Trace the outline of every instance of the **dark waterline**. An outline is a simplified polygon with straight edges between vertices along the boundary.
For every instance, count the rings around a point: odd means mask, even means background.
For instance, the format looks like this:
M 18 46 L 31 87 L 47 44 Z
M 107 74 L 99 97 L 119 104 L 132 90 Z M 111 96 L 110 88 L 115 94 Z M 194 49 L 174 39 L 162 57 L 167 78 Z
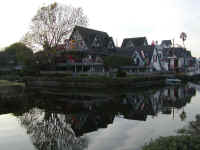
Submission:
M 7 150 L 13 149 L 18 150 L 64 150 L 68 149 L 77 150 L 136 150 L 140 149 L 142 145 L 151 140 L 160 136 L 164 136 L 175 135 L 177 130 L 187 125 L 189 121 L 194 120 L 196 114 L 200 113 L 199 109 L 200 105 L 200 93 L 191 85 L 185 85 L 173 87 L 166 87 L 157 89 L 130 91 L 118 93 L 118 92 L 109 93 L 103 92 L 69 92 L 67 96 L 61 97 L 38 93 L 31 93 L 21 94 L 18 89 L 16 93 L 12 91 L 7 98 L 1 94 L 0 109 L 0 149 Z M 12 92 L 15 94 L 14 98 L 10 96 Z

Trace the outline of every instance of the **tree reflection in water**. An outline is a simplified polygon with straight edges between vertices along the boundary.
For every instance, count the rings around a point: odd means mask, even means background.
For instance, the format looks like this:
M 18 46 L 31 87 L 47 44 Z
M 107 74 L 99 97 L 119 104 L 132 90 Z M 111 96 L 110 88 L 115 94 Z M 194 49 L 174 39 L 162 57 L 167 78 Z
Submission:
M 160 112 L 166 115 L 170 115 L 174 109 L 174 108 L 179 109 L 183 108 L 185 105 L 191 101 L 191 97 L 195 95 L 195 91 L 193 88 L 186 86 L 180 87 L 168 87 L 161 89 L 157 91 L 152 91 L 152 90 L 139 93 L 129 93 L 117 95 L 117 96 L 112 98 L 114 99 L 110 101 L 105 101 L 97 100 L 98 98 L 96 96 L 94 101 L 87 102 L 84 95 L 81 101 L 75 102 L 73 98 L 77 99 L 77 96 L 69 96 L 70 102 L 56 100 L 50 102 L 49 97 L 45 100 L 44 98 L 40 99 L 41 103 L 39 106 L 35 106 L 27 112 L 23 113 L 23 115 L 19 116 L 21 125 L 27 129 L 27 132 L 31 137 L 33 143 L 38 150 L 81 150 L 85 149 L 88 145 L 88 139 L 85 138 L 84 134 L 90 132 L 97 130 L 100 128 L 106 128 L 108 124 L 111 124 L 116 116 L 122 116 L 126 119 L 133 120 L 146 121 L 148 115 L 155 116 Z M 36 98 L 30 100 L 32 103 Z
M 87 140 L 82 138 L 77 138 L 69 123 L 67 123 L 66 118 L 67 120 L 66 115 L 64 115 L 53 113 L 47 113 L 40 109 L 34 108 L 27 112 L 22 115 L 24 116 L 20 116 L 21 125 L 27 129 L 27 132 L 31 137 L 33 143 L 38 150 L 72 150 L 76 149 L 77 150 L 81 150 L 87 147 Z

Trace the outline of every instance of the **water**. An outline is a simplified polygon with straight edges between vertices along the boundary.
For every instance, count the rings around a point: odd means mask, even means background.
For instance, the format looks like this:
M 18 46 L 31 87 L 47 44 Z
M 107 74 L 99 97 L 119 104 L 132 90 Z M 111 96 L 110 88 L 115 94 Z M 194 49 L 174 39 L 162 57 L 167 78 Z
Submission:
M 120 92 L 113 92 L 109 93 L 103 92 L 70 92 L 65 96 L 55 96 L 44 94 L 35 94 L 31 93 L 21 94 L 8 98 L 1 95 L 0 106 L 0 146 L 2 150 L 64 150 L 68 149 L 77 150 L 138 150 L 147 142 L 160 136 L 164 136 L 175 135 L 177 130 L 187 125 L 191 121 L 195 119 L 195 115 L 199 113 L 200 101 L 200 92 L 192 84 L 176 87 L 166 87 L 157 89 Z

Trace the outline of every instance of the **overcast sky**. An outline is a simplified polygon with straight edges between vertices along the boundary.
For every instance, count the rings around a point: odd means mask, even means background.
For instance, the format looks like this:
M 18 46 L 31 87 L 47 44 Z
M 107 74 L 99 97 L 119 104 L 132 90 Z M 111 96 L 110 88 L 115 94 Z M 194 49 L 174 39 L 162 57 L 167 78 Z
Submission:
M 200 0 L 122 0 L 124 1 L 116 0 L 103 0 L 99 1 L 95 0 L 57 0 L 56 2 L 77 7 L 81 7 L 84 9 L 84 13 L 89 17 L 89 28 L 91 28 L 107 32 L 114 40 L 120 46 L 123 38 L 128 38 L 142 36 L 146 36 L 150 44 L 154 40 L 158 40 L 158 41 L 170 39 L 175 39 L 175 43 L 183 44 L 179 38 L 181 32 L 186 32 L 188 37 L 185 43 L 186 47 L 191 51 L 193 56 L 200 57 L 200 43 L 198 42 L 200 38 Z M 19 1 L 7 0 L 1 2 L 0 9 L 0 16 L 1 20 L 0 27 L 0 47 L 2 48 L 20 40 L 23 35 L 28 31 L 31 19 L 36 13 L 41 6 L 55 2 L 55 0 L 21 0 Z

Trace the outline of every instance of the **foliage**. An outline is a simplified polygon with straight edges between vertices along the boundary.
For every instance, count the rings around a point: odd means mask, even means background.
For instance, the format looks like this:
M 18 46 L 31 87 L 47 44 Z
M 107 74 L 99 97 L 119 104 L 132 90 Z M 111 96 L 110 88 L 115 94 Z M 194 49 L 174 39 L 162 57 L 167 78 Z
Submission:
M 183 42 L 183 46 L 185 47 L 185 44 L 184 43 L 187 37 L 187 34 L 184 32 L 183 31 L 180 35 L 180 39 L 181 38 Z
M 127 75 L 128 74 L 120 69 L 118 69 L 118 71 L 116 75 L 118 77 L 126 77 Z
M 54 3 L 47 6 L 45 6 L 39 9 L 36 14 L 32 19 L 32 22 L 30 30 L 28 33 L 26 33 L 22 40 L 25 44 L 35 49 L 42 46 L 44 50 L 50 49 L 54 47 L 57 47 L 58 44 L 62 42 L 68 37 L 72 30 L 75 25 L 83 26 L 87 26 L 88 22 L 87 16 L 84 15 L 83 10 L 82 8 L 75 8 L 71 6 L 62 5 L 60 4 Z
M 130 57 L 121 56 L 113 55 L 111 56 L 106 56 L 104 59 L 104 64 L 106 68 L 118 68 L 122 66 L 126 66 L 131 64 L 131 60 Z
M 41 65 L 51 64 L 55 64 L 56 54 L 56 50 L 54 49 L 49 49 L 51 50 L 44 51 L 40 51 L 34 54 L 35 61 Z
M 200 148 L 199 136 L 194 136 L 183 135 L 179 136 L 173 136 L 165 137 L 161 137 L 158 139 L 149 143 L 149 144 L 144 146 L 142 150 L 180 150 L 199 150 Z
M 186 128 L 185 128 L 178 130 L 178 133 L 191 135 L 194 136 L 200 136 L 200 115 L 196 115 L 196 119 L 197 120 L 193 121 L 190 122 L 188 127 Z
M 9 60 L 9 56 L 4 52 L 6 51 L 1 51 L 0 54 L 0 66 L 4 66 L 8 64 Z
M 177 136 L 161 137 L 155 140 L 150 142 L 150 143 L 145 145 L 142 150 L 180 150 L 199 150 L 200 148 L 200 141 L 199 143 L 200 135 L 200 115 L 197 115 L 195 121 L 191 121 L 188 127 L 186 128 L 179 129 L 178 132 L 180 135 Z
M 10 47 L 5 48 L 5 51 L 3 55 L 6 55 L 8 59 L 7 61 L 11 60 L 15 62 L 16 64 L 20 64 L 27 65 L 31 63 L 32 61 L 33 56 L 33 52 L 32 49 L 28 48 L 27 46 L 22 43 L 15 43 L 9 46 Z
M 181 114 L 180 113 L 180 117 L 181 121 L 184 121 L 185 120 L 187 116 L 185 111 L 183 110 Z

